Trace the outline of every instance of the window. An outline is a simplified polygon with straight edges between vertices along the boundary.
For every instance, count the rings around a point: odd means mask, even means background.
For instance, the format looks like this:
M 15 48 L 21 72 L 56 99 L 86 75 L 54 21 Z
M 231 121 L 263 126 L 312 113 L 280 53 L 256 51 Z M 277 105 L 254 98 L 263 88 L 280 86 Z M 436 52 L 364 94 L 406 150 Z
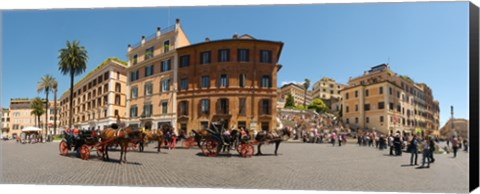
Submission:
M 138 54 L 134 55 L 132 61 L 133 65 L 136 65 L 138 62 L 138 55 L 136 55 Z
M 202 76 L 201 81 L 201 88 L 209 88 L 210 86 L 210 81 L 209 76 Z
M 383 87 L 379 87 L 379 94 L 383 94 Z
M 150 66 L 146 66 L 145 69 L 145 74 L 144 72 L 145 77 L 147 77 L 153 75 L 153 67 L 155 66 L 151 65 Z
M 137 105 L 132 105 L 132 107 L 130 107 L 130 118 L 134 118 L 137 117 L 137 112 L 138 110 Z
M 171 71 L 169 70 L 171 70 L 170 59 L 168 60 L 162 61 L 161 64 L 161 72 Z
M 132 87 L 131 92 L 131 97 L 132 99 L 136 99 L 138 96 L 138 87 Z
M 161 92 L 168 92 L 170 89 L 170 79 L 165 79 L 161 81 Z
M 204 51 L 206 52 L 201 52 L 200 55 L 200 64 L 209 64 L 211 61 L 211 52 L 209 51 Z
M 239 77 L 239 86 L 242 88 L 246 87 L 245 86 L 246 79 L 246 75 L 244 74 L 240 74 Z
M 378 102 L 378 108 L 380 109 L 384 109 L 385 103 L 383 102 Z
M 219 50 L 218 51 L 218 62 L 228 62 L 230 59 L 230 50 L 228 49 L 221 49 Z
M 147 96 L 153 95 L 152 94 L 153 84 L 151 83 L 146 83 L 144 86 L 144 95 Z
M 262 102 L 262 113 L 265 114 L 270 115 L 271 113 L 271 104 L 269 99 L 263 99 Z
M 365 104 L 364 107 L 364 111 L 369 111 L 370 109 L 370 104 Z
M 368 96 L 369 96 L 369 92 L 368 88 L 365 92 L 365 95 Z
M 358 117 L 355 118 L 355 123 L 358 124 Z
M 100 84 L 103 80 L 103 78 L 101 74 L 98 78 L 98 83 Z
M 263 77 L 262 75 L 261 86 L 261 87 L 268 88 L 272 87 L 270 79 L 270 76 L 266 75 L 264 75 Z
M 185 67 L 189 66 L 190 59 L 190 55 L 184 55 L 180 57 L 180 65 L 178 66 L 182 67 Z
M 201 102 L 201 113 L 203 114 L 207 114 L 208 116 L 210 109 L 210 100 L 206 99 L 202 99 Z
M 162 114 L 167 114 L 168 112 L 168 101 L 162 101 L 161 105 L 162 107 Z
M 272 51 L 268 50 L 261 50 L 260 53 L 260 62 L 263 63 L 272 63 Z
M 139 79 L 139 70 L 138 70 L 131 72 L 130 82 L 131 81 L 135 81 Z
M 115 86 L 115 92 L 119 92 L 120 94 L 121 90 L 121 84 L 120 83 L 116 83 Z M 90 97 L 90 94 L 89 95 Z
M 164 41 L 164 53 L 168 52 L 169 50 L 170 45 L 170 41 L 169 40 L 165 40 L 167 41 Z
M 358 96 L 358 91 L 355 91 L 355 98 L 359 97 Z
M 384 117 L 382 116 L 380 116 L 380 122 L 384 122 Z
M 355 111 L 358 111 L 358 104 L 356 104 L 355 107 Z
M 218 110 L 220 114 L 228 114 L 229 110 L 228 104 L 229 105 L 228 99 L 220 99 L 219 104 Z
M 350 112 L 349 111 L 349 107 L 347 105 L 346 107 L 346 113 Z
M 109 72 L 108 71 L 104 73 L 104 78 L 105 80 L 109 79 Z
M 220 77 L 220 81 L 219 86 L 222 87 L 228 87 L 228 76 L 226 74 L 222 74 Z
M 115 95 L 115 105 L 120 105 L 120 98 L 121 100 L 120 96 L 121 95 Z
M 114 114 L 116 116 L 120 115 L 119 114 L 119 113 L 118 109 L 115 109 Z M 90 116 L 89 115 L 89 117 L 90 117 Z
M 108 83 L 104 85 L 104 93 L 108 92 L 109 88 L 108 90 Z
M 249 60 L 249 50 L 247 49 L 238 49 L 238 55 L 237 53 L 238 59 L 238 61 L 241 62 L 248 62 Z
M 391 110 L 395 109 L 394 108 L 393 109 L 394 105 L 393 103 L 389 103 L 389 109 Z
M 187 78 L 183 78 L 182 80 L 181 78 L 180 85 L 180 90 L 188 90 L 188 79 Z
M 400 98 L 400 93 L 401 92 L 397 91 L 397 98 Z
M 150 117 L 152 113 L 152 104 L 145 104 L 144 107 L 144 113 L 145 117 Z
M 401 106 L 399 105 L 397 105 L 397 112 L 401 112 Z
M 389 94 L 392 95 L 393 95 L 393 90 L 390 86 L 389 88 Z
M 335 92 L 332 90 L 331 89 L 330 94 L 333 94 Z
M 347 91 L 346 96 L 347 101 L 349 98 L 349 93 Z
M 188 102 L 186 101 L 181 101 L 180 104 L 179 109 L 180 107 L 180 114 L 183 115 L 188 115 Z
M 240 98 L 239 101 L 239 115 L 246 115 L 246 98 Z
M 346 123 L 349 124 L 349 118 L 346 118 Z
M 366 117 L 366 123 L 369 123 L 369 117 Z
M 152 58 L 153 56 L 154 47 L 153 46 L 145 50 L 145 60 Z

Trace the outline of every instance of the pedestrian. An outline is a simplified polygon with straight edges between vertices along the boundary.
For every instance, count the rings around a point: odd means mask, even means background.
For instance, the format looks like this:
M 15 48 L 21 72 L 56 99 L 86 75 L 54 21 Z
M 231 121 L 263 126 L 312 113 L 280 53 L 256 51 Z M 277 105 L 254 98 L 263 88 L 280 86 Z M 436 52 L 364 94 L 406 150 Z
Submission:
M 429 148 L 430 143 L 430 139 L 428 137 L 424 137 L 423 144 L 422 142 L 423 146 L 423 155 L 422 166 L 420 168 L 429 168 L 430 164 L 430 162 L 428 158 L 430 154 L 429 151 L 430 153 L 430 146 Z M 425 167 L 425 163 L 427 163 L 427 166 Z
M 452 145 L 453 152 L 454 156 L 452 157 L 456 158 L 458 147 L 458 142 L 459 144 L 457 137 L 455 136 L 453 136 L 451 141 Z
M 332 146 L 335 146 L 335 140 L 336 136 L 335 132 L 332 132 L 330 136 L 331 140 Z
M 411 166 L 415 165 L 419 165 L 417 164 L 418 152 L 418 141 L 415 134 L 414 136 L 413 134 L 413 137 L 410 143 L 410 149 L 411 155 L 410 164 Z M 415 163 L 413 162 L 415 161 Z M 415 157 L 415 160 L 414 159 Z
M 342 139 L 342 134 L 339 134 L 338 136 L 338 140 L 339 148 L 342 144 L 343 138 Z
M 467 139 L 464 139 L 463 143 L 464 145 L 464 151 L 467 152 L 468 152 L 468 143 Z
M 402 148 L 401 150 L 402 143 L 402 139 L 401 141 L 400 135 L 401 134 L 397 133 L 394 138 L 393 142 L 395 151 L 395 155 L 400 156 L 402 155 Z
M 430 143 L 429 145 L 430 149 L 429 158 L 430 159 L 430 163 L 434 163 L 435 161 L 434 157 L 435 147 L 435 143 L 433 137 L 430 137 L 429 139 Z
M 142 127 L 142 132 L 141 136 L 142 138 L 139 142 L 139 152 L 143 152 L 144 150 L 144 143 L 145 131 L 145 127 Z

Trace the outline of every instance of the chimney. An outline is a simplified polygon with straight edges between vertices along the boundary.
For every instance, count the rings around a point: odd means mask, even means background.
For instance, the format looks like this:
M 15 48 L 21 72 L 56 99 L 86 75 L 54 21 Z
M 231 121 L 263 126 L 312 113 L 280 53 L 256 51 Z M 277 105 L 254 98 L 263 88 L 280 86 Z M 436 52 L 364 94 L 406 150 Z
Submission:
M 132 49 L 130 44 L 128 44 L 128 51 L 129 53 Z
M 207 36 L 205 39 L 205 42 L 209 42 L 210 40 Z
M 159 27 L 157 27 L 157 34 L 156 32 L 157 38 L 161 36 L 161 28 Z
M 143 44 L 141 45 L 145 44 L 145 36 L 142 36 L 141 44 Z
M 175 29 L 178 29 L 180 26 L 180 20 L 178 17 L 176 20 L 176 24 Z
M 238 39 L 238 36 L 236 32 L 233 36 L 233 39 Z

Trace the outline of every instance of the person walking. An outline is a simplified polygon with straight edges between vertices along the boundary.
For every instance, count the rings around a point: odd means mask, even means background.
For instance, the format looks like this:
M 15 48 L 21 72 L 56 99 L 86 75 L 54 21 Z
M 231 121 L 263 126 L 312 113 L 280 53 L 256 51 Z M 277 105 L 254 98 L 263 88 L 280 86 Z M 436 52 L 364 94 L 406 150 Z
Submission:
M 422 142 L 423 146 L 423 157 L 422 164 L 420 168 L 425 168 L 429 168 L 430 164 L 430 162 L 428 158 L 430 154 L 430 139 L 428 137 L 424 137 L 423 144 Z M 425 163 L 427 163 L 427 166 L 425 167 Z
M 394 140 L 392 135 L 391 134 L 388 138 L 388 144 L 390 148 L 390 155 L 393 155 L 393 147 L 394 149 L 393 144 L 393 140 Z
M 339 148 L 342 144 L 343 138 L 342 139 L 342 134 L 339 134 L 338 136 L 338 140 Z
M 429 139 L 430 143 L 429 142 L 430 150 L 429 156 L 430 162 L 430 163 L 434 163 L 435 161 L 434 157 L 435 147 L 435 142 L 433 138 L 434 137 L 430 137 Z
M 454 136 L 452 138 L 451 144 L 452 143 L 453 154 L 454 154 L 453 158 L 456 158 L 458 147 L 458 143 L 459 143 L 457 138 L 458 137 Z
M 410 143 L 410 149 L 411 155 L 410 164 L 411 166 L 415 165 L 419 165 L 417 164 L 418 154 L 418 141 L 415 134 L 414 136 L 413 134 L 413 137 Z M 413 162 L 415 161 L 415 163 Z M 414 159 L 415 157 L 415 160 Z
M 335 132 L 332 132 L 330 136 L 332 137 L 330 137 L 331 139 L 332 146 L 335 146 L 335 142 L 336 136 Z
M 464 146 L 464 151 L 467 152 L 468 152 L 468 140 L 466 139 L 465 138 L 463 142 Z

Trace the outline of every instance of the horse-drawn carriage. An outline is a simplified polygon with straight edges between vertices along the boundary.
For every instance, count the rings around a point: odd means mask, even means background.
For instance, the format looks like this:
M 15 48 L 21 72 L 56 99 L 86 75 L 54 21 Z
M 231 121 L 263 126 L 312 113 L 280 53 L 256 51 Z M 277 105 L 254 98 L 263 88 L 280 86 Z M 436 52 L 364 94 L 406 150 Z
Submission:
M 77 155 L 84 160 L 88 159 L 90 155 L 90 151 L 94 148 L 96 148 L 97 154 L 100 155 L 102 154 L 102 147 L 99 141 L 99 136 L 96 131 L 82 130 L 74 129 L 72 130 L 68 130 L 63 132 L 63 138 L 59 145 L 59 150 L 61 155 L 65 156 L 69 153 L 67 152 L 72 150 L 76 151 Z
M 254 153 L 254 148 L 252 144 L 249 140 L 249 138 L 241 138 L 239 130 L 232 130 L 231 134 L 227 136 L 224 135 L 225 130 L 227 130 L 222 127 L 224 126 L 222 122 L 212 122 L 209 128 L 205 129 L 209 134 L 204 138 L 200 144 L 202 152 L 205 156 L 213 157 L 217 155 L 223 148 L 224 152 L 226 150 L 229 152 L 232 147 L 236 149 L 238 153 L 244 157 L 251 157 Z

